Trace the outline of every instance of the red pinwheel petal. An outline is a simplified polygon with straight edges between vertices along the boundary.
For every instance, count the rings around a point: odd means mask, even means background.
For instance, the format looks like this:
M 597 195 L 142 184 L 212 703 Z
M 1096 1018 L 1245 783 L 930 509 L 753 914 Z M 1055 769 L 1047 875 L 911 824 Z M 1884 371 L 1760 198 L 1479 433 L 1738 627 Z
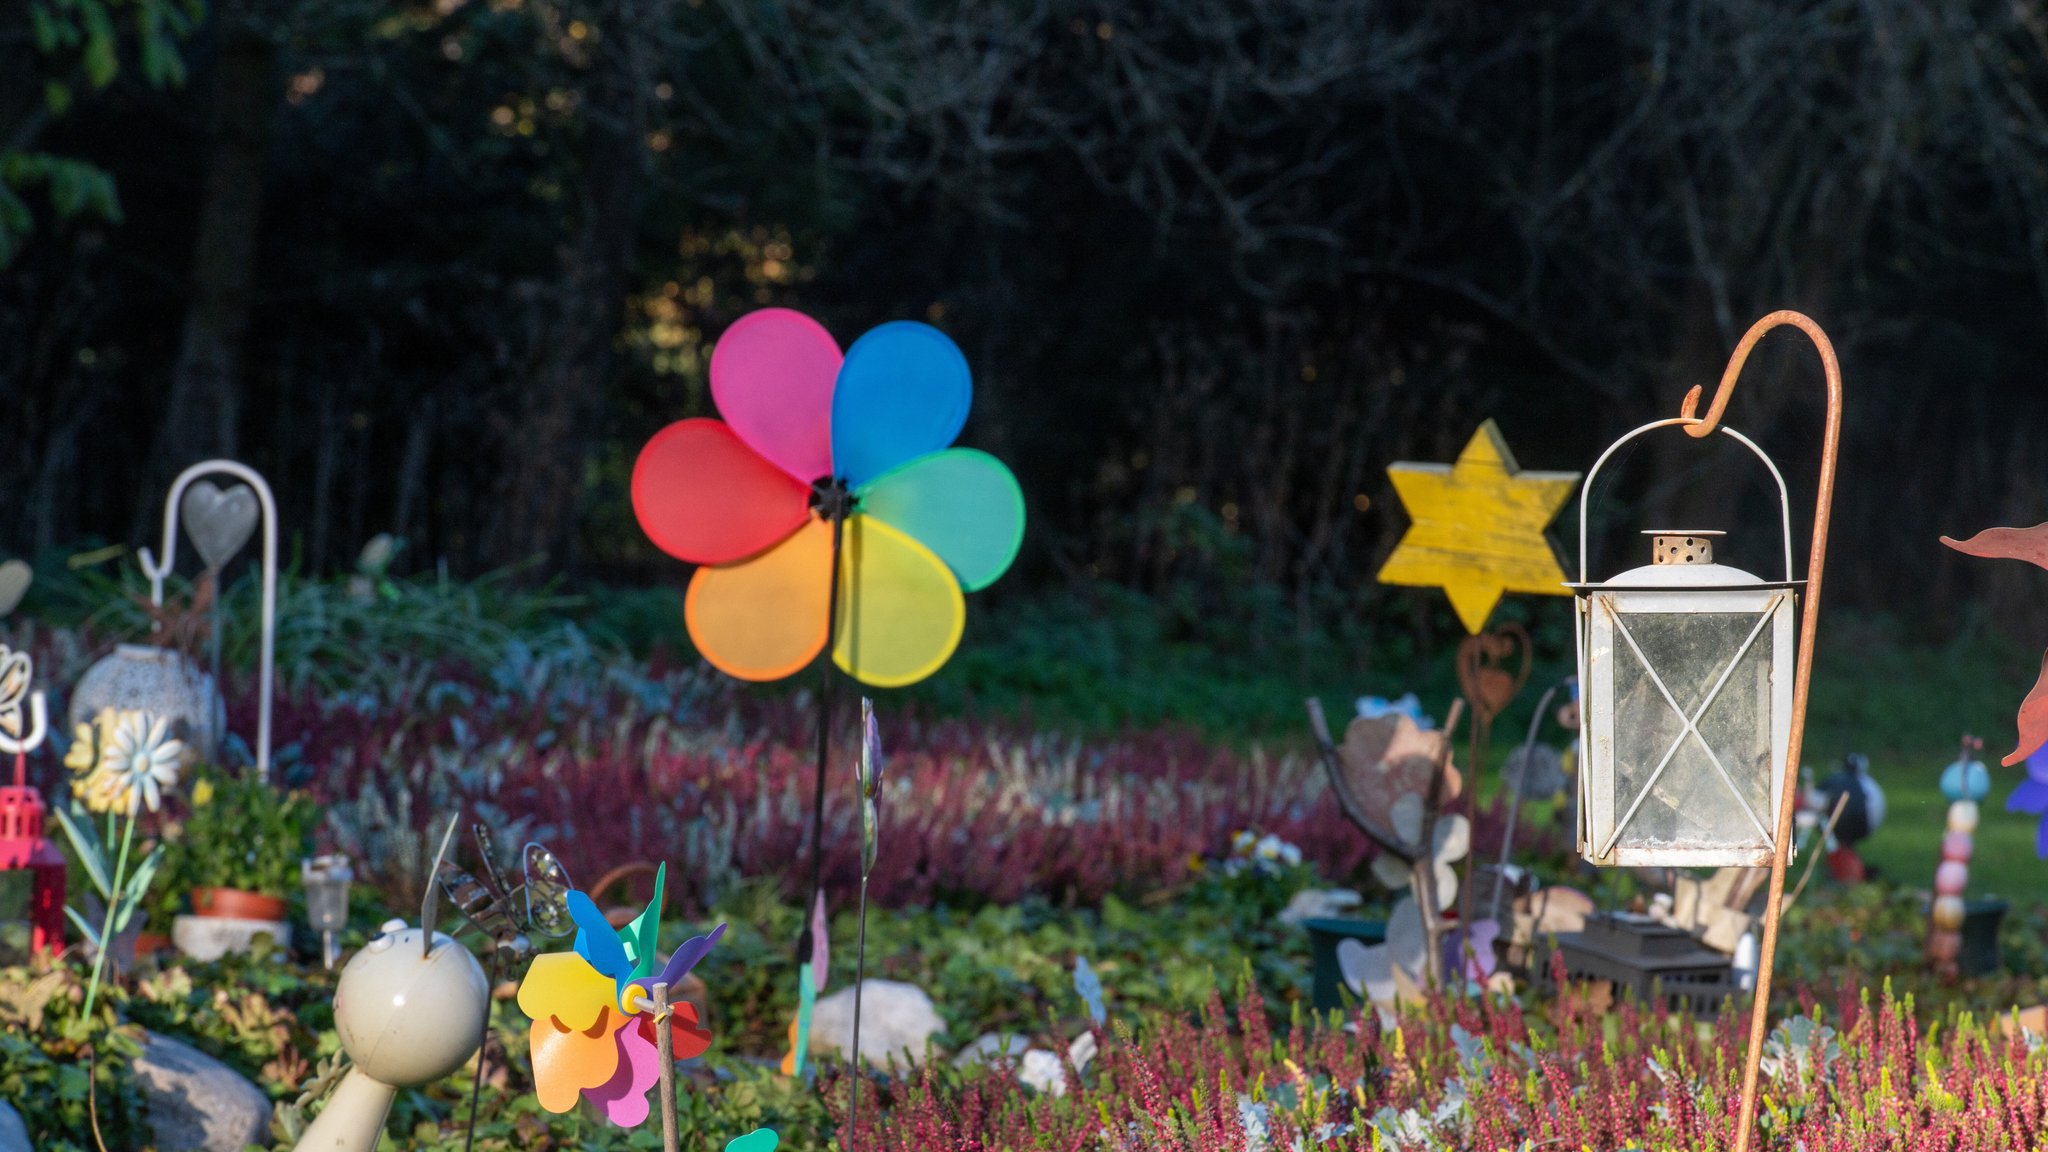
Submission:
M 638 456 L 631 483 L 631 496 L 637 520 L 652 542 L 671 556 L 695 564 L 725 564 L 756 554 L 788 536 L 809 518 L 810 488 L 759 455 L 722 422 L 699 418 L 673 423 L 656 434 Z

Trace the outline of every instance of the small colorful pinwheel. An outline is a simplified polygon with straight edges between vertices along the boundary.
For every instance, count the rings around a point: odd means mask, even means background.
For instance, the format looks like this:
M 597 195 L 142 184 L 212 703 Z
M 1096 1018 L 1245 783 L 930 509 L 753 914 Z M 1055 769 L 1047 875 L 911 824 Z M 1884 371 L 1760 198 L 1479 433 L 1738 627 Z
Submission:
M 722 922 L 710 934 L 689 939 L 657 970 L 655 948 L 666 866 L 657 873 L 654 897 L 644 912 L 625 928 L 613 930 L 593 901 L 579 890 L 567 894 L 568 911 L 577 928 L 573 951 L 536 955 L 518 992 L 519 1007 L 531 1018 L 530 1053 L 538 1100 L 545 1109 L 558 1113 L 570 1111 L 581 1097 L 592 1102 L 614 1126 L 632 1127 L 644 1122 L 650 1110 L 647 1094 L 660 1079 L 657 1006 L 652 993 L 657 983 L 675 989 L 726 930 Z M 712 1040 L 690 1003 L 678 1000 L 668 1007 L 675 1059 L 688 1059 L 702 1053 Z
M 870 686 L 899 687 L 928 677 L 949 659 L 966 621 L 963 594 L 991 585 L 1009 566 L 1022 540 L 1024 513 L 1020 490 L 1008 468 L 987 453 L 950 446 L 964 424 L 972 397 L 967 360 L 949 338 L 928 324 L 888 322 L 861 336 L 843 355 L 828 331 L 804 314 L 772 307 L 739 318 L 717 342 L 710 363 L 710 389 L 724 420 L 685 419 L 659 431 L 640 452 L 630 487 L 637 520 L 657 547 L 698 566 L 684 600 L 688 633 L 706 660 L 736 678 L 777 680 L 805 668 L 829 642 L 837 666 Z

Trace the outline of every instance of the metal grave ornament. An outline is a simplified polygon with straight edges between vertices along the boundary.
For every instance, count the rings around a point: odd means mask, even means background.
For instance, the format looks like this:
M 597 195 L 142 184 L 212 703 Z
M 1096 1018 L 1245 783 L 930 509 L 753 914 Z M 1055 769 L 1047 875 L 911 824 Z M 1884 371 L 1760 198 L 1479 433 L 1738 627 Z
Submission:
M 1767 866 L 1776 851 L 1775 816 L 1783 791 L 1792 708 L 1793 600 L 1789 551 L 1786 580 L 1774 583 L 1714 560 L 1713 541 L 1721 532 L 1653 532 L 1653 562 L 1582 590 L 1580 601 L 1581 661 L 1591 725 L 1587 767 L 1581 774 L 1581 853 L 1592 864 L 1630 866 Z
M 199 480 L 186 489 L 181 502 L 180 510 L 186 531 L 206 568 L 218 570 L 239 553 L 259 526 L 261 511 L 256 493 L 246 485 L 237 485 L 224 491 L 209 481 Z
M 1769 1019 L 1773 965 L 1793 833 L 1796 787 L 1789 777 L 1801 750 L 1840 441 L 1843 390 L 1839 362 L 1827 336 L 1811 318 L 1789 310 L 1766 314 L 1738 340 L 1704 416 L 1698 413 L 1702 388 L 1690 388 L 1676 417 L 1642 425 L 1608 447 L 1589 472 L 1580 497 L 1580 581 L 1573 588 L 1584 747 L 1579 779 L 1581 853 L 1601 865 L 1769 866 L 1770 872 L 1734 1150 L 1750 1152 L 1756 1122 L 1758 1075 Z M 1768 468 L 1779 496 L 1784 578 L 1773 582 L 1714 561 L 1712 532 L 1654 531 L 1653 562 L 1603 583 L 1587 583 L 1587 500 L 1601 467 L 1624 446 L 1654 430 L 1670 428 L 1700 440 L 1720 432 L 1746 447 Z M 1756 443 L 1721 422 L 1751 350 L 1767 332 L 1787 326 L 1800 330 L 1815 348 L 1825 377 L 1825 418 L 1798 642 L 1792 640 L 1792 606 L 1802 587 L 1793 570 L 1789 497 L 1781 473 Z
M 13 611 L 25 595 L 33 579 L 33 573 L 30 565 L 20 559 L 12 559 L 0 564 L 0 617 L 4 617 Z

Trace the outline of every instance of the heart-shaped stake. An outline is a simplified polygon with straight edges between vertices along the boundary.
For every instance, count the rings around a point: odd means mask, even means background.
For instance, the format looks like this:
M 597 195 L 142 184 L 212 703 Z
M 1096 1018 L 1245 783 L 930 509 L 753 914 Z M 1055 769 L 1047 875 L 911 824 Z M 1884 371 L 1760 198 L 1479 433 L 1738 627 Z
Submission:
M 207 568 L 219 569 L 246 545 L 259 523 L 260 509 L 256 493 L 245 484 L 223 491 L 209 481 L 201 480 L 190 485 L 183 495 L 180 511 L 186 530 Z
M 1460 686 L 1473 711 L 1475 720 L 1481 731 L 1485 731 L 1528 682 L 1532 665 L 1532 650 L 1527 632 L 1521 625 L 1510 623 L 1492 631 L 1468 637 L 1459 644 L 1457 669 Z
M 16 558 L 0 564 L 0 617 L 6 616 L 18 605 L 32 582 L 33 574 L 29 564 Z

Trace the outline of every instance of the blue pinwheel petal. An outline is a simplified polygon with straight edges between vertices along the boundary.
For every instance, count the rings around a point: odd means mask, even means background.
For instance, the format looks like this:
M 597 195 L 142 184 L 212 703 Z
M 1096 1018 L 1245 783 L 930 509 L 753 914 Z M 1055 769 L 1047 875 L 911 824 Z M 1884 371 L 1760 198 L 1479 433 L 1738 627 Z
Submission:
M 892 321 L 865 332 L 847 351 L 834 388 L 831 426 L 833 472 L 851 485 L 859 486 L 908 461 L 948 447 L 964 425 L 972 400 L 971 374 L 964 355 L 949 337 L 929 325 L 911 321 Z
M 659 975 L 632 981 L 650 991 L 655 983 L 662 983 L 674 988 L 708 953 L 726 931 L 727 925 L 722 922 L 707 935 L 690 938 L 675 950 Z
M 593 901 L 584 892 L 572 891 L 567 895 L 567 909 L 578 929 L 573 945 L 573 950 L 602 975 L 620 982 L 631 973 L 633 966 L 619 937 Z
M 2037 857 L 2048 861 L 2048 818 L 2044 818 L 2040 823 L 2037 830 Z

